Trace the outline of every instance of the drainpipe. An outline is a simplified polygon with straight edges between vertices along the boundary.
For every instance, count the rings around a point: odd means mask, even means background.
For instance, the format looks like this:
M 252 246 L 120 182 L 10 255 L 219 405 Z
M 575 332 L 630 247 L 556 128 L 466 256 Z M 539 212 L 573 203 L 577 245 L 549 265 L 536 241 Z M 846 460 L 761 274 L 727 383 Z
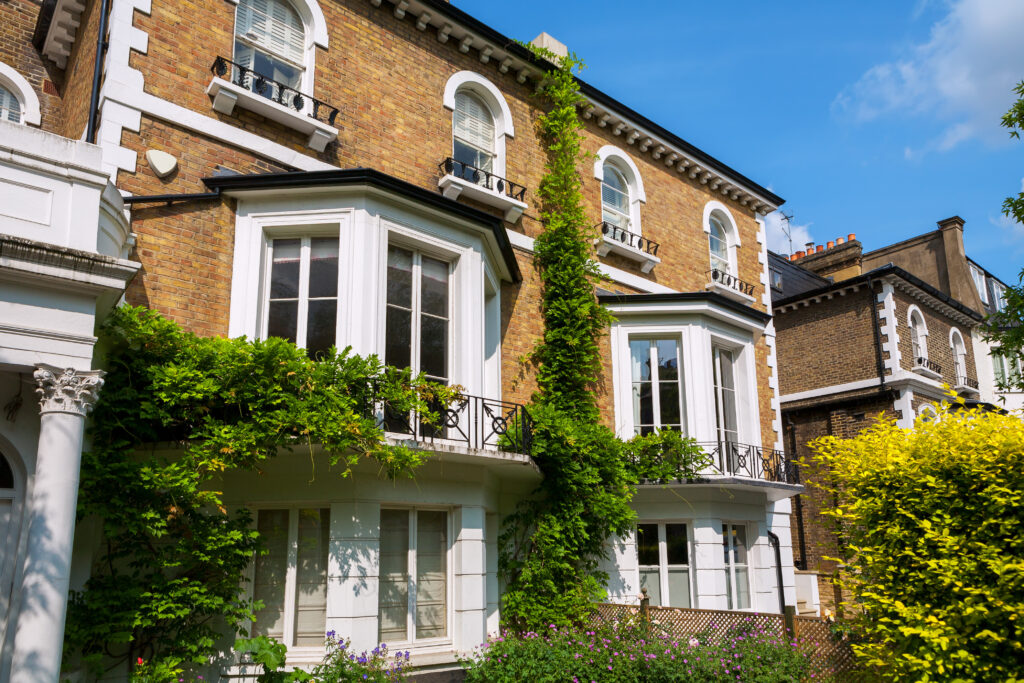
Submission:
M 797 521 L 798 543 L 800 555 L 800 562 L 798 568 L 802 570 L 807 570 L 807 560 L 802 500 L 802 494 L 795 495 L 795 513 Z M 790 451 L 795 459 L 797 453 L 797 446 L 795 424 L 790 413 L 786 415 L 786 425 L 788 432 Z
M 777 579 L 779 606 L 780 614 L 785 614 L 785 600 L 781 562 L 780 538 L 773 532 L 769 529 L 767 532 L 769 543 L 774 548 Z
M 101 4 L 94 67 L 93 80 L 85 141 L 95 143 L 96 139 L 99 98 L 102 73 L 103 60 L 108 44 L 106 39 L 109 5 L 109 0 L 102 0 Z

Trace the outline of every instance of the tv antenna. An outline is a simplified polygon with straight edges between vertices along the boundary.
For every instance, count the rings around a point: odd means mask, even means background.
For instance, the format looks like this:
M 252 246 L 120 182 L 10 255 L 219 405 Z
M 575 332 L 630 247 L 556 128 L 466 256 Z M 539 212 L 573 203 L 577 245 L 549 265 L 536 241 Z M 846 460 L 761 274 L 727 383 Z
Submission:
M 779 225 L 787 238 L 789 247 L 789 254 L 793 253 L 792 237 L 791 235 L 790 222 L 793 217 L 793 214 L 787 214 L 781 211 L 780 212 L 780 216 L 783 222 L 784 223 Z

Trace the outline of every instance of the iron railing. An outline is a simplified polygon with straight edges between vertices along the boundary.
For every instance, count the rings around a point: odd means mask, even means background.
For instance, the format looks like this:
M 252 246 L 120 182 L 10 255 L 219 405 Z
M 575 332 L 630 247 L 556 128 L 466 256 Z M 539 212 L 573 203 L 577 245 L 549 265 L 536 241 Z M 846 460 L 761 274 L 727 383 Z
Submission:
M 339 109 L 309 95 L 300 92 L 292 87 L 264 76 L 249 68 L 222 57 L 218 56 L 211 67 L 211 71 L 216 75 L 279 104 L 327 124 L 333 126 L 339 113 Z M 311 106 L 307 109 L 306 104 L 308 100 Z
M 626 230 L 609 222 L 603 222 L 601 225 L 602 234 L 608 240 L 620 242 L 640 251 L 653 256 L 657 256 L 660 244 L 654 241 L 632 232 Z
M 942 372 L 941 365 L 936 362 L 924 357 L 919 356 L 914 359 L 914 368 L 924 368 L 941 376 Z
M 418 413 L 395 410 L 385 401 L 375 401 L 375 412 L 380 426 L 387 432 L 411 437 L 418 441 L 438 441 L 460 444 L 476 449 L 492 449 L 529 454 L 532 443 L 532 421 L 524 406 L 520 404 L 462 394 L 448 406 L 438 405 L 430 410 L 439 417 L 433 422 L 428 422 Z
M 786 457 L 783 451 L 747 444 L 731 442 L 707 442 L 698 444 L 711 459 L 711 466 L 718 474 L 732 476 L 745 477 L 780 483 L 799 484 L 799 473 L 797 465 Z
M 961 375 L 957 379 L 957 386 L 965 386 L 974 390 L 979 390 L 979 385 L 978 380 L 970 377 Z
M 446 175 L 452 175 L 508 197 L 520 201 L 524 201 L 526 190 L 524 186 L 517 184 L 483 169 L 476 167 L 448 156 L 439 165 L 439 170 Z
M 716 268 L 714 268 L 707 272 L 712 283 L 716 283 L 728 288 L 749 296 L 754 296 L 754 285 L 740 279 L 735 276 Z

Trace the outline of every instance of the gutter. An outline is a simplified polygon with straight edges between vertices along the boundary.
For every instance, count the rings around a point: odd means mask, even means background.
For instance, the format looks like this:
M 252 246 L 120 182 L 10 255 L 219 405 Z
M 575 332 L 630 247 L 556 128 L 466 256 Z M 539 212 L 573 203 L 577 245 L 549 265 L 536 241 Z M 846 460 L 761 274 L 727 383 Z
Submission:
M 779 605 L 779 613 L 784 615 L 786 610 L 781 560 L 780 539 L 773 531 L 769 530 L 767 532 L 769 543 L 774 548 Z

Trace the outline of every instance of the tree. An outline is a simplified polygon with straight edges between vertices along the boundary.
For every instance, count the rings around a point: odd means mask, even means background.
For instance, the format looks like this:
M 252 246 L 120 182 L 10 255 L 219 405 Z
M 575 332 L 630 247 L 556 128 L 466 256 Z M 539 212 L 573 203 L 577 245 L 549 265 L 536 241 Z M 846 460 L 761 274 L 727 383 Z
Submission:
M 1005 292 L 1005 309 L 990 316 L 986 322 L 984 329 L 986 341 L 998 344 L 1004 357 L 1020 359 L 1024 356 L 1024 268 L 1020 273 L 1017 285 L 1010 285 Z M 1002 125 L 1007 128 L 1012 138 L 1019 139 L 1024 128 L 1024 80 L 1015 87 L 1018 99 L 1002 118 Z M 1007 198 L 1003 205 L 1003 213 L 1020 224 L 1024 224 L 1024 186 L 1018 194 Z M 1024 373 L 1008 373 L 1005 381 L 1001 383 L 1001 389 L 1024 391 Z
M 832 471 L 835 505 L 825 513 L 837 519 L 846 538 L 847 571 L 843 580 L 857 607 L 855 625 L 863 637 L 853 648 L 865 664 L 878 670 L 886 681 L 1021 681 L 1024 670 L 1024 547 L 1018 542 L 1024 532 L 1024 422 L 1015 416 L 943 405 L 932 418 L 919 417 L 913 430 L 900 429 L 894 421 L 880 420 L 852 440 L 827 437 L 812 442 L 813 459 Z

